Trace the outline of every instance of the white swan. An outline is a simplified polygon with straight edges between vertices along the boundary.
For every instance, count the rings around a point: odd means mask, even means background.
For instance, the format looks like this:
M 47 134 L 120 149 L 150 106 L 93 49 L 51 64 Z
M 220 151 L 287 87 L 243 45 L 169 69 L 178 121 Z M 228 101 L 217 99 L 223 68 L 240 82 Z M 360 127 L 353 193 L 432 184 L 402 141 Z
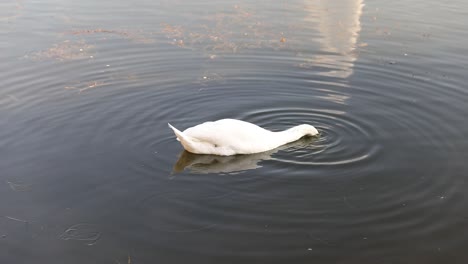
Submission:
M 192 153 L 199 154 L 208 154 L 226 156 L 241 154 L 249 154 L 258 153 L 274 149 L 280 146 L 297 140 L 304 136 L 308 135 L 313 136 L 319 133 L 313 126 L 305 124 L 293 127 L 284 131 L 276 132 L 269 131 L 251 123 L 239 120 L 231 119 L 224 119 L 212 122 L 206 122 L 187 129 L 182 132 L 177 129 L 170 124 L 167 125 L 174 131 L 177 138 L 181 143 L 185 150 Z

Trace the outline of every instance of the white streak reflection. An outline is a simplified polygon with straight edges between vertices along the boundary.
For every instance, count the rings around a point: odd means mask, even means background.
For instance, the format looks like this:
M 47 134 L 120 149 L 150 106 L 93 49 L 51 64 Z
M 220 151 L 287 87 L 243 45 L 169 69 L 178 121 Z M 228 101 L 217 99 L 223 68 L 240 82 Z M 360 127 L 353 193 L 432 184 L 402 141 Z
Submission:
M 314 56 L 300 66 L 305 67 L 322 66 L 331 69 L 323 75 L 335 77 L 344 78 L 349 77 L 353 72 L 354 63 L 357 57 L 355 50 L 361 29 L 361 25 L 360 20 L 364 4 L 362 0 L 324 1 L 326 0 L 307 0 L 305 4 L 305 8 L 308 14 L 304 20 L 313 27 L 318 29 L 321 35 L 320 44 L 322 53 Z

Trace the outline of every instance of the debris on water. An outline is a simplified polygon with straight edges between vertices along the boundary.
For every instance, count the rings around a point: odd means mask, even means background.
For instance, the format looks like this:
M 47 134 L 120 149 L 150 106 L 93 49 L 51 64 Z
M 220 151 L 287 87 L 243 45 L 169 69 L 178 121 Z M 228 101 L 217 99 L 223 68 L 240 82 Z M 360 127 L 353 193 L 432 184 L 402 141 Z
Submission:
M 174 41 L 178 38 L 182 37 L 184 35 L 184 31 L 181 26 L 175 26 L 165 23 L 160 24 L 163 26 L 162 32 L 167 34 L 168 36 L 172 36 L 172 37 Z
M 129 33 L 125 31 L 112 30 L 104 29 L 85 29 L 83 30 L 75 30 L 67 32 L 66 33 L 74 35 L 85 35 L 101 33 L 116 34 L 116 35 L 127 36 L 129 35 Z
M 13 217 L 9 216 L 6 216 L 4 217 L 10 220 L 17 221 L 17 222 L 28 223 L 28 221 Z
M 61 61 L 76 60 L 84 59 L 90 57 L 90 53 L 94 48 L 94 46 L 88 44 L 83 40 L 77 41 L 65 40 L 65 41 L 55 44 L 51 47 L 45 50 L 36 52 L 24 57 L 34 60 L 41 60 L 52 59 Z
M 356 46 L 361 47 L 367 47 L 368 45 L 368 43 L 362 42 L 361 42 Z
M 390 60 L 392 61 L 388 61 L 388 65 L 389 64 L 393 65 L 397 63 L 396 61 Z
M 96 226 L 95 226 L 91 224 L 81 223 L 72 226 L 65 230 L 59 237 L 60 239 L 65 240 L 69 240 L 84 241 L 86 245 L 90 246 L 96 244 L 98 240 L 99 240 L 101 236 L 101 232 L 100 232 L 96 230 Z
M 89 82 L 84 85 L 81 85 L 81 83 L 76 84 L 78 85 L 68 86 L 63 87 L 67 90 L 74 90 L 78 91 L 79 94 L 88 90 L 102 86 L 107 85 L 107 83 L 102 81 L 91 81 L 93 82 Z
M 103 29 L 97 28 L 99 29 L 86 29 L 76 30 L 65 32 L 65 34 L 72 35 L 82 36 L 85 35 L 89 35 L 104 34 L 118 36 L 124 39 L 130 40 L 130 41 L 138 43 L 153 43 L 155 39 L 152 39 L 146 36 L 147 35 L 140 31 L 117 30 L 109 29 Z
M 236 5 L 231 12 L 221 12 L 207 17 L 206 20 L 199 24 L 187 26 L 165 23 L 161 23 L 161 33 L 166 36 L 169 44 L 194 50 L 200 50 L 212 52 L 226 52 L 235 53 L 242 49 L 269 48 L 278 48 L 282 47 L 281 43 L 288 41 L 282 32 L 278 39 L 278 32 L 273 28 L 262 22 L 260 17 L 256 16 L 255 12 L 240 7 Z
M 95 48 L 93 45 L 89 45 L 83 37 L 90 38 L 88 35 L 104 34 L 108 34 L 120 37 L 127 40 L 137 43 L 141 43 L 145 44 L 150 43 L 154 43 L 154 39 L 148 37 L 143 32 L 103 29 L 84 29 L 80 30 L 76 30 L 64 32 L 63 35 L 71 38 L 58 43 L 54 44 L 48 49 L 28 54 L 24 57 L 33 60 L 38 60 L 53 59 L 61 61 L 76 60 L 88 58 L 94 58 L 90 53 Z M 82 38 L 75 40 L 78 36 Z M 107 38 L 103 38 L 102 40 L 107 40 Z
M 210 82 L 223 82 L 225 81 L 225 77 L 222 75 L 217 73 L 209 72 L 205 72 L 202 76 L 198 77 L 198 80 L 194 83 L 205 85 Z
M 31 185 L 21 183 L 17 183 L 9 181 L 7 181 L 7 183 L 12 190 L 15 191 L 21 192 L 25 191 L 29 191 L 31 189 Z
M 421 33 L 422 37 L 427 38 L 431 37 L 433 35 L 430 33 L 422 33 L 422 35 Z
M 106 83 L 102 82 L 95 81 L 93 82 L 88 84 L 88 86 L 84 88 L 79 89 L 79 93 L 83 92 L 87 90 L 101 86 L 105 84 Z

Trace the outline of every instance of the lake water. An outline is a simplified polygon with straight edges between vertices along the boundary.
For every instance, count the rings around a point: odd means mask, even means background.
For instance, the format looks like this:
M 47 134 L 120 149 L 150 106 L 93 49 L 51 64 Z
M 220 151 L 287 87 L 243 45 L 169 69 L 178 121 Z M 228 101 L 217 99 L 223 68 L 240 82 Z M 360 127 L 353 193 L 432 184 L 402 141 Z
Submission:
M 293 0 L 289 1 L 220 0 L 124 1 L 13 0 L 0 2 L 0 263 L 425 263 L 468 263 L 468 162 L 468 71 L 468 2 L 460 0 L 438 1 Z M 318 127 L 320 138 L 306 138 L 267 153 L 229 157 L 202 156 L 185 153 L 167 126 L 168 122 L 181 129 L 218 118 L 238 118 L 272 130 L 281 130 L 304 122 Z

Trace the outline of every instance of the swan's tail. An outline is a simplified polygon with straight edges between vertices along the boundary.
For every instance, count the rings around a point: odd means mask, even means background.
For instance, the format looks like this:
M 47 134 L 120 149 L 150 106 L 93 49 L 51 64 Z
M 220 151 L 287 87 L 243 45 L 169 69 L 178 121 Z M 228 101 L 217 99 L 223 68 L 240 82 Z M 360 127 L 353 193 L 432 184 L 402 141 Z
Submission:
M 180 141 L 180 142 L 184 148 L 186 150 L 193 153 L 197 153 L 196 150 L 196 148 L 197 140 L 190 137 L 186 135 L 182 132 L 177 129 L 170 124 L 168 122 L 168 125 L 174 132 L 176 136 L 178 141 Z
M 168 126 L 172 129 L 176 136 L 178 141 L 181 141 L 184 137 L 184 136 L 183 132 L 179 131 L 178 129 L 174 127 L 169 123 L 168 122 Z

